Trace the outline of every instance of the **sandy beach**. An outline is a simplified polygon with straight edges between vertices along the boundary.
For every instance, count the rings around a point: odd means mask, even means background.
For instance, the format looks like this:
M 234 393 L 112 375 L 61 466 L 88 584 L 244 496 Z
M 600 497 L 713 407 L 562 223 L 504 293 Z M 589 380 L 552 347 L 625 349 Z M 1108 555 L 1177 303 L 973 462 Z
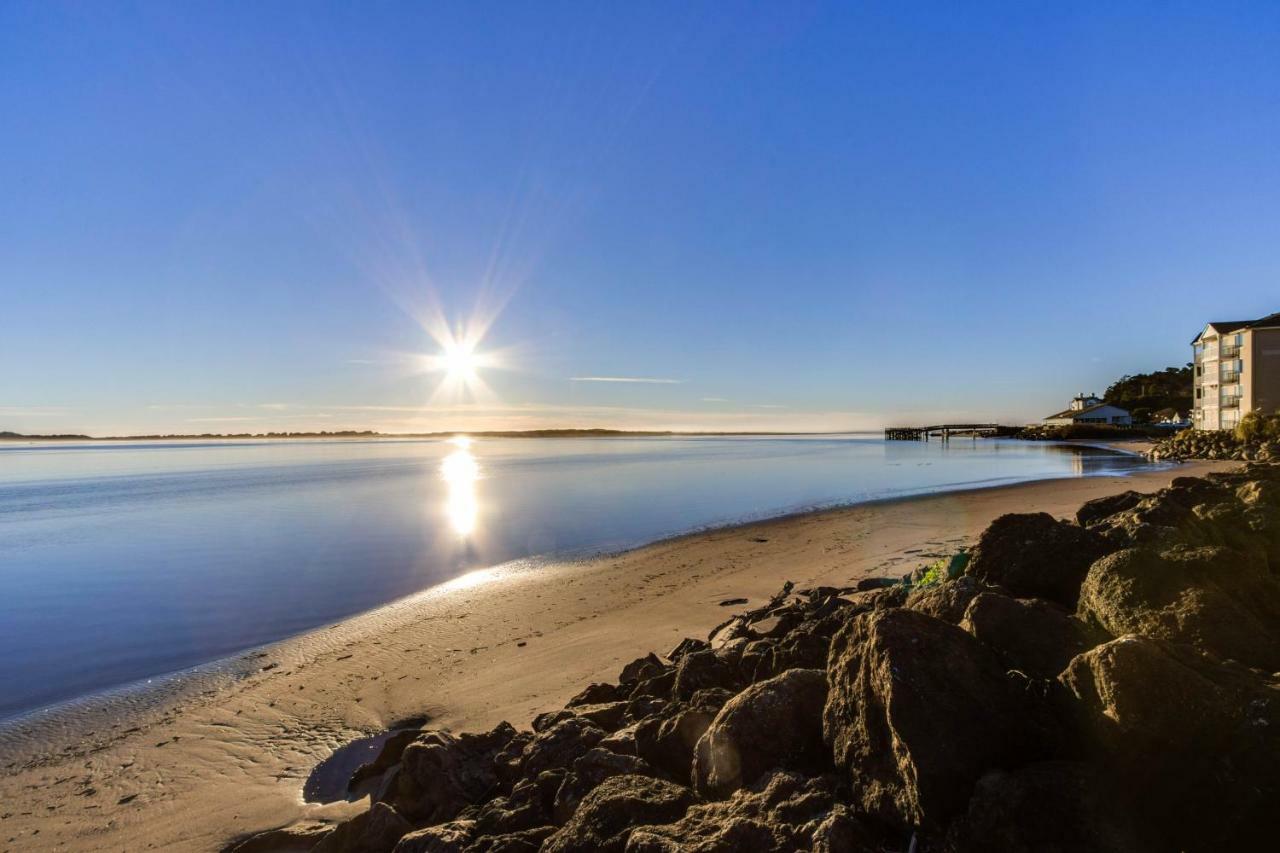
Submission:
M 1003 513 L 1038 511 L 1069 517 L 1082 502 L 1129 489 L 1154 492 L 1174 479 L 1229 467 L 1227 463 L 1192 463 L 1128 476 L 1055 480 L 859 505 L 683 536 L 616 555 L 556 564 L 521 564 L 478 572 L 330 628 L 272 646 L 261 657 L 242 658 L 242 677 L 228 679 L 162 707 L 80 731 L 74 726 L 44 727 L 39 745 L 9 740 L 0 756 L 0 849 L 136 850 L 141 849 L 219 850 L 235 837 L 307 818 L 339 818 L 360 809 L 358 804 L 313 805 L 302 802 L 302 784 L 313 767 L 342 744 L 409 719 L 429 717 L 435 726 L 452 729 L 488 728 L 503 719 L 524 727 L 536 713 L 558 707 L 589 681 L 614 679 L 623 664 L 651 650 L 665 652 L 684 636 L 702 636 L 737 608 L 719 603 L 737 597 L 757 605 L 788 579 L 800 586 L 841 585 L 872 575 L 896 576 L 967 544 L 992 520 Z

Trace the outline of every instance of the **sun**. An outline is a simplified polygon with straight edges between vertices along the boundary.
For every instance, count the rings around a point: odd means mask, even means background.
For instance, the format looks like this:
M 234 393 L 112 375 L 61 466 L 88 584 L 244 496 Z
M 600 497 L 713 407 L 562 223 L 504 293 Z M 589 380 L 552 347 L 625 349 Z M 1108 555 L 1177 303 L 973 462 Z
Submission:
M 471 380 L 475 379 L 482 360 L 473 348 L 463 343 L 452 343 L 444 348 L 441 357 L 441 363 L 444 371 L 449 378 L 455 380 Z
M 484 327 L 473 322 L 448 325 L 442 321 L 424 327 L 436 345 L 434 352 L 416 355 L 421 373 L 436 374 L 437 383 L 429 401 L 434 404 L 493 401 L 496 397 L 483 376 L 491 369 L 504 369 L 506 360 L 501 352 L 483 347 Z

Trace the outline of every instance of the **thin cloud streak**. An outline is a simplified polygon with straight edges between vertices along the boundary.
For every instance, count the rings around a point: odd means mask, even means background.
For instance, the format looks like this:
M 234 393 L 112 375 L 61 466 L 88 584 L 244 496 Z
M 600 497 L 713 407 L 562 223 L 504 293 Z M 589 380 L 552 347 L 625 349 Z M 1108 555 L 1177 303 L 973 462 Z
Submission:
M 69 411 L 63 407 L 32 407 L 10 406 L 0 406 L 0 416 L 25 417 L 53 417 L 65 414 Z
M 656 384 L 682 384 L 685 380 L 668 378 L 628 377 L 594 376 L 586 376 L 584 377 L 571 377 L 569 381 L 576 382 L 625 383 Z

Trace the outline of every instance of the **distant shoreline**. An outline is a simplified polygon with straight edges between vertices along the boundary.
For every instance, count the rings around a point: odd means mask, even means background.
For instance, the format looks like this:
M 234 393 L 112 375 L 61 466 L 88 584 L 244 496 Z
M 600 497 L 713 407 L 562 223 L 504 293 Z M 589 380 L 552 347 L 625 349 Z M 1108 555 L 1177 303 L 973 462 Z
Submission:
M 104 442 L 127 441 L 337 439 L 411 439 L 468 437 L 491 438 L 581 438 L 604 437 L 697 437 L 877 434 L 879 430 L 825 431 L 812 432 L 798 431 L 662 431 L 564 428 L 556 429 L 497 431 L 475 431 L 459 430 L 417 433 L 386 433 L 369 430 L 365 431 L 278 432 L 258 433 L 155 434 L 118 436 L 95 436 L 79 434 L 41 435 L 0 432 L 0 441 L 26 442 L 37 441 L 61 442 L 72 441 L 100 441 Z

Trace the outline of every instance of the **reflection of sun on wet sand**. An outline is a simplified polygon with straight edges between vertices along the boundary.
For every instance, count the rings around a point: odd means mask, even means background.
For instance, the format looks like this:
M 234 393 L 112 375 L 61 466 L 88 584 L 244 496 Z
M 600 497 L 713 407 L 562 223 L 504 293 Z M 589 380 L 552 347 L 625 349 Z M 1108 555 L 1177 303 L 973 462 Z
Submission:
M 4 838 L 28 839 L 38 829 L 40 846 L 82 850 L 132 850 L 147 847 L 216 851 L 233 836 L 285 824 L 306 816 L 336 818 L 362 810 L 365 803 L 305 804 L 300 793 L 310 770 L 335 749 L 359 737 L 426 714 L 437 727 L 483 731 L 504 719 L 525 727 L 536 713 L 560 706 L 588 682 L 614 680 L 621 665 L 653 649 L 670 649 L 681 637 L 702 635 L 726 616 L 719 602 L 736 597 L 760 604 L 786 579 L 803 586 L 840 585 L 871 574 L 899 575 L 967 542 L 1001 513 L 1040 510 L 1067 516 L 1086 500 L 1131 489 L 1154 491 L 1177 477 L 1214 469 L 1211 462 L 1118 477 L 1057 480 L 868 504 L 685 536 L 613 556 L 556 565 L 503 567 L 477 571 L 378 611 L 270 648 L 248 677 L 152 715 L 93 724 L 94 733 L 59 730 L 46 737 L 39 751 L 9 755 L 13 741 L 0 741 L 0 796 L 5 802 Z M 445 510 L 460 536 L 474 536 L 478 528 L 475 486 L 481 473 L 462 442 L 439 470 L 448 487 Z

